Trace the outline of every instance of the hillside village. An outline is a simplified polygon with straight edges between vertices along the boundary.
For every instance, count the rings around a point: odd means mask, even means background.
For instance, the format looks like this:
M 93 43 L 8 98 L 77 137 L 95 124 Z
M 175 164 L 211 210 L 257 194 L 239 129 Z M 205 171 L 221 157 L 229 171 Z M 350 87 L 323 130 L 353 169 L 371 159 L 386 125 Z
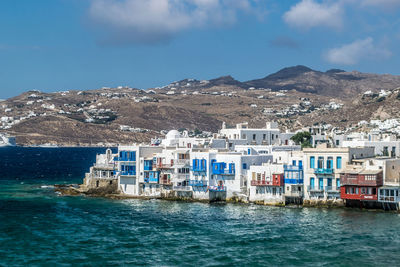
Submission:
M 266 121 L 278 121 L 282 131 L 296 131 L 305 127 L 319 125 L 327 130 L 348 132 L 372 129 L 399 134 L 396 122 L 400 115 L 397 107 L 400 102 L 398 83 L 385 82 L 385 90 L 378 86 L 358 93 L 359 89 L 355 90 L 352 98 L 347 94 L 340 96 L 307 92 L 307 90 L 246 86 L 228 75 L 214 80 L 201 80 L 189 79 L 173 82 L 165 86 L 143 90 L 127 86 L 109 87 L 85 91 L 71 90 L 49 93 L 33 90 L 0 102 L 0 130 L 16 137 L 18 145 L 30 145 L 51 144 L 63 146 L 104 146 L 146 141 L 156 137 L 163 137 L 165 133 L 172 129 L 176 129 L 203 136 L 216 131 L 223 121 L 232 126 L 245 120 L 254 127 L 259 127 Z M 325 77 L 326 73 L 312 72 L 302 73 L 309 70 L 299 67 L 294 67 L 289 70 L 285 69 L 278 72 L 279 84 L 288 72 L 287 82 L 295 83 L 296 79 L 304 79 L 304 75 L 321 75 Z M 388 77 L 384 74 L 382 79 L 396 80 L 396 76 Z M 273 73 L 268 83 L 277 78 Z M 375 82 L 379 76 L 372 75 Z M 366 73 L 358 76 L 369 77 Z M 355 75 L 353 72 L 345 75 Z M 352 84 L 353 89 L 358 84 Z

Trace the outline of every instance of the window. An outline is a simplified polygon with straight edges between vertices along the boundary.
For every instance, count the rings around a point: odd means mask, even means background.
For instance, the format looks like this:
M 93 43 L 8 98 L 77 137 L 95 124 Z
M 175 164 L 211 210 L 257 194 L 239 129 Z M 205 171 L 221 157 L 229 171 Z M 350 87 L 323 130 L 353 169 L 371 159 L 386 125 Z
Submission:
M 310 168 L 314 168 L 315 166 L 314 167 L 315 163 L 315 158 L 316 157 L 312 156 L 310 158 Z
M 250 155 L 251 153 L 251 149 L 248 149 L 247 154 Z
M 365 180 L 370 180 L 368 181 L 376 180 L 376 175 L 365 175 Z
M 341 169 L 342 167 L 342 157 L 338 156 L 336 159 L 336 169 Z
M 246 139 L 246 134 L 243 134 L 242 137 L 242 139 Z
M 274 140 L 274 135 L 271 135 L 271 139 Z
M 327 169 L 333 169 L 333 157 L 328 157 L 327 162 Z
M 292 165 L 295 166 L 296 166 L 296 160 L 292 160 Z
M 263 134 L 263 140 L 266 140 L 266 134 Z
M 318 156 L 318 168 L 324 168 L 324 157 L 320 156 L 319 158 Z
M 243 163 L 242 167 L 243 169 L 247 169 L 247 164 L 245 163 Z
M 256 134 L 253 134 L 253 140 L 256 140 Z
M 340 141 L 338 140 L 336 140 L 336 146 L 339 146 L 340 145 Z

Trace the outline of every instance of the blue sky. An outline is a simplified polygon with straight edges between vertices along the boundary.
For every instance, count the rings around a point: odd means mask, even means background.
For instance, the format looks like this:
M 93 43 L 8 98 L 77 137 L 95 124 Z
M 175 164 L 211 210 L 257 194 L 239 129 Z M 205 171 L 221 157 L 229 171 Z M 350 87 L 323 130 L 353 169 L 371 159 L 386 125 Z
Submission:
M 33 88 L 48 92 L 73 89 L 82 90 L 110 86 L 126 85 L 138 88 L 147 88 L 165 85 L 173 81 L 186 78 L 209 79 L 228 74 L 242 81 L 263 77 L 284 67 L 302 64 L 318 70 L 337 68 L 367 72 L 400 74 L 400 0 L 150 0 L 1 0 L 0 8 L 0 98 L 7 98 Z

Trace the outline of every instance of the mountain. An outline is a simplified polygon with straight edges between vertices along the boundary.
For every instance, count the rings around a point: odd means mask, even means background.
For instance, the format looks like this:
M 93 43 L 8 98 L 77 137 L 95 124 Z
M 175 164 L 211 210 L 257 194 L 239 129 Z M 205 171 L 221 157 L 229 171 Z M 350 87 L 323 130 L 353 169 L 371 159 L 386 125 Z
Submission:
M 260 79 L 251 80 L 243 83 L 248 87 L 263 88 L 269 88 L 275 91 L 280 90 L 296 90 L 300 92 L 304 92 L 327 96 L 338 97 L 347 97 L 357 95 L 369 90 L 373 91 L 390 90 L 400 86 L 400 76 L 391 75 L 385 74 L 385 75 L 362 73 L 356 71 L 348 72 L 337 69 L 328 70 L 327 72 L 322 72 L 314 70 L 302 65 L 281 69 L 277 72 Z

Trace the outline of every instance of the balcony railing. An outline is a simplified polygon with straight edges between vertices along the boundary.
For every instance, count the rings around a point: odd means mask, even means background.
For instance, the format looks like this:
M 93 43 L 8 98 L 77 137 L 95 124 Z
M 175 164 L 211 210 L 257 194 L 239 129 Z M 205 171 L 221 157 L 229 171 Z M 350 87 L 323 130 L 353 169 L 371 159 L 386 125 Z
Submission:
M 340 186 L 338 189 L 337 187 L 333 188 L 332 186 L 326 186 L 325 189 L 325 191 L 333 193 L 336 193 L 340 191 Z
M 197 180 L 190 180 L 189 185 L 192 186 L 199 187 L 203 187 L 207 186 L 207 181 Z
M 384 196 L 380 195 L 378 199 L 378 201 L 383 202 L 398 202 L 397 197 L 393 196 Z
M 157 178 L 144 178 L 144 182 L 147 183 L 158 183 L 159 179 Z
M 174 164 L 170 164 L 156 163 L 158 164 L 154 164 L 153 167 L 153 168 L 160 169 L 166 169 L 173 168 Z
M 304 180 L 302 179 L 284 179 L 285 184 L 303 184 L 304 182 Z
M 206 167 L 196 166 L 192 166 L 190 170 L 193 172 L 206 172 Z
M 177 159 L 179 160 L 174 160 L 174 164 L 177 165 L 188 165 L 190 164 L 190 160 L 188 159 Z
M 190 179 L 190 175 L 188 174 L 183 174 L 177 173 L 179 174 L 174 174 L 173 176 L 174 180 L 178 180 L 180 181 L 184 180 L 188 180 Z
M 120 175 L 125 176 L 136 176 L 136 172 L 130 171 L 122 171 L 121 170 Z
M 288 165 L 284 165 L 284 170 L 287 171 L 299 171 L 303 170 L 303 166 L 298 166 Z
M 212 174 L 215 175 L 235 175 L 235 171 L 233 170 L 212 170 Z
M 120 157 L 116 156 L 118 157 L 114 157 L 114 161 L 119 161 L 130 162 L 134 162 L 137 160 L 134 158 Z
M 173 186 L 173 190 L 176 191 L 192 191 L 190 186 Z
M 223 186 L 210 186 L 209 189 L 209 191 L 214 192 L 226 192 L 226 188 Z
M 322 192 L 325 190 L 321 187 L 317 187 L 313 186 L 315 187 L 309 186 L 307 188 L 309 192 Z
M 171 180 L 167 179 L 160 179 L 159 184 L 164 185 L 172 185 L 173 184 Z
M 317 174 L 333 174 L 334 170 L 333 169 L 317 168 L 315 170 L 314 168 L 314 173 Z
M 251 183 L 252 186 L 266 186 L 273 185 L 273 182 L 272 181 L 260 180 L 252 180 Z

